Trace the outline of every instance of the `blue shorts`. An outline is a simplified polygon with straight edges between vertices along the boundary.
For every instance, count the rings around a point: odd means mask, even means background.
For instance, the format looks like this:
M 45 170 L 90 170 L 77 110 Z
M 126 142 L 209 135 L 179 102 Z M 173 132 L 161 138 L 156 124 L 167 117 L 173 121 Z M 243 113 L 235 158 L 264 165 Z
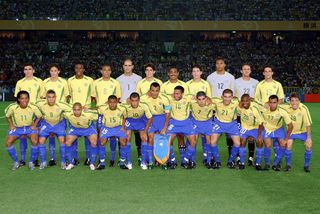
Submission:
M 43 137 L 47 138 L 50 134 L 50 133 L 54 133 L 57 137 L 64 136 L 66 136 L 66 120 L 64 119 L 57 124 L 53 126 L 46 122 L 47 121 L 42 121 L 42 124 L 39 133 L 39 137 Z
M 278 129 L 274 131 L 270 132 L 266 132 L 266 131 L 264 128 L 262 132 L 262 137 L 263 139 L 270 138 L 274 138 L 281 139 L 279 140 L 285 139 L 286 133 L 286 132 L 283 126 Z
M 96 128 L 99 129 L 100 129 L 100 128 L 102 124 L 102 120 L 103 116 L 100 114 L 98 114 L 98 118 L 96 122 Z
M 306 141 L 307 137 L 307 132 L 303 132 L 305 133 L 295 134 L 291 134 L 289 138 L 290 139 L 294 139 L 292 140 L 296 139 L 300 140 L 304 142 Z
M 19 137 L 23 135 L 28 135 L 26 136 L 33 134 L 38 134 L 38 130 L 34 130 L 30 129 L 30 126 L 25 126 L 21 127 L 16 127 L 16 129 L 12 130 L 8 130 L 7 133 L 8 136 L 12 136 Z
M 148 133 L 152 133 L 159 132 L 163 129 L 165 122 L 165 118 L 166 118 L 165 114 L 161 114 L 163 115 L 153 115 L 153 120 L 151 125 L 148 131 Z
M 135 119 L 136 118 L 126 118 L 126 128 L 127 130 L 142 131 L 145 129 L 147 123 L 147 119 L 144 115 L 143 117 Z
M 168 125 L 167 134 L 182 134 L 186 136 L 190 135 L 194 135 L 195 133 L 193 128 L 193 124 L 191 120 L 188 118 L 184 120 L 181 121 L 177 120 L 171 118 Z
M 86 136 L 90 136 L 94 134 L 97 135 L 97 132 L 92 124 L 87 128 L 79 128 L 73 127 L 71 124 L 70 127 L 68 134 L 69 135 L 71 135 L 79 137 Z
M 258 137 L 258 129 L 253 129 L 249 130 L 243 129 L 241 126 L 240 131 L 240 138 L 244 138 L 253 137 L 255 139 L 259 138 Z
M 226 123 L 220 121 L 216 118 L 214 119 L 213 132 L 215 134 L 220 134 L 224 133 L 229 135 L 232 136 L 238 136 L 240 135 L 238 125 L 237 120 L 233 120 L 232 122 Z
M 210 119 L 206 121 L 198 121 L 194 119 L 192 119 L 192 121 L 195 135 L 196 134 L 202 134 L 207 136 L 211 136 L 213 132 L 212 131 L 213 122 L 212 119 Z
M 112 128 L 106 127 L 103 125 L 101 127 L 100 138 L 102 138 L 106 139 L 110 137 L 113 137 L 126 138 L 126 135 L 124 131 L 122 129 L 121 131 L 121 126 L 117 126 Z

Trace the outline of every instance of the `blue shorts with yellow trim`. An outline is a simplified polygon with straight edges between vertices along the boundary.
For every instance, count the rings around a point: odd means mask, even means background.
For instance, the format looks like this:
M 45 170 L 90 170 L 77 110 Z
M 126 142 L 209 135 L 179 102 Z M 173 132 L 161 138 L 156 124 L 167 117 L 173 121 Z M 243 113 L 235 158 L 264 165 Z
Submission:
M 166 118 L 165 114 L 161 114 L 163 115 L 153 115 L 153 120 L 151 125 L 148 131 L 148 133 L 152 133 L 159 132 L 163 129 L 165 122 L 165 118 Z
M 7 135 L 10 136 L 21 137 L 23 135 L 28 135 L 26 136 L 33 134 L 38 134 L 38 130 L 33 130 L 29 127 L 31 126 L 24 126 L 22 127 L 17 127 L 13 130 L 9 130 L 7 131 Z
M 286 133 L 286 132 L 283 126 L 273 131 L 269 132 L 267 132 L 264 128 L 262 132 L 262 137 L 263 139 L 272 138 L 276 138 L 280 140 L 285 139 Z
M 50 134 L 50 133 L 54 133 L 57 137 L 64 136 L 66 136 L 66 120 L 64 119 L 57 124 L 53 126 L 48 123 L 47 122 L 43 120 L 40 129 L 39 133 L 39 137 L 43 137 L 47 138 Z
M 126 124 L 125 122 L 126 128 L 127 130 L 142 131 L 145 129 L 147 122 L 147 118 L 144 116 L 140 117 L 142 118 L 126 118 Z
M 182 134 L 186 136 L 190 135 L 194 135 L 195 133 L 193 128 L 193 124 L 192 121 L 188 118 L 184 120 L 181 121 L 171 118 L 168 125 L 167 134 Z
M 198 121 L 193 118 L 192 121 L 195 135 L 196 134 L 202 134 L 207 136 L 211 136 L 213 132 L 212 128 L 213 124 L 213 123 L 212 119 L 211 119 L 204 121 Z
M 122 129 L 121 131 L 121 126 L 112 127 L 112 128 L 104 126 L 103 124 L 101 127 L 100 138 L 102 138 L 106 139 L 110 137 L 113 137 L 126 138 L 126 135 L 124 131 Z
M 258 129 L 250 129 L 252 130 L 243 129 L 241 126 L 240 131 L 240 138 L 244 138 L 253 137 L 255 139 L 259 138 L 258 137 Z
M 240 134 L 238 126 L 237 120 L 234 120 L 228 123 L 225 123 L 220 121 L 216 118 L 214 118 L 213 133 L 216 134 L 223 134 L 221 133 L 229 134 L 231 136 L 239 136 Z
M 97 132 L 92 124 L 87 128 L 78 128 L 74 127 L 71 125 L 70 124 L 70 128 L 68 132 L 68 135 L 71 135 L 79 137 L 86 136 L 90 136 L 94 134 L 98 135 L 97 134 Z

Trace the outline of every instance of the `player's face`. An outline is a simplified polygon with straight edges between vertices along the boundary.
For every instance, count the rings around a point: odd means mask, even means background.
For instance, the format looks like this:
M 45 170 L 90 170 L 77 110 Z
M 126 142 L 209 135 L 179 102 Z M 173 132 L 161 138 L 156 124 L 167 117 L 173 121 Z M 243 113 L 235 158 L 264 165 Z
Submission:
M 246 65 L 245 64 L 242 68 L 242 72 L 241 70 L 243 77 L 250 77 L 251 71 L 251 70 L 250 66 Z
M 141 100 L 137 97 L 135 98 L 130 98 L 131 104 L 131 105 L 133 108 L 137 108 L 139 105 L 139 100 Z
M 204 96 L 201 96 L 197 98 L 197 102 L 199 106 L 204 107 L 206 104 L 206 99 L 208 99 Z
M 50 76 L 54 78 L 58 77 L 58 76 L 60 72 L 57 67 L 51 67 L 50 72 Z
M 76 117 L 80 117 L 82 112 L 82 107 L 78 105 L 74 105 L 76 106 L 73 106 L 73 112 Z
M 109 101 L 108 99 L 108 104 L 110 109 L 113 110 L 115 110 L 117 107 L 118 100 L 114 99 L 110 99 Z
M 134 67 L 131 61 L 130 60 L 126 60 L 123 65 L 123 69 L 125 73 L 131 73 Z
M 224 71 L 226 66 L 225 62 L 222 60 L 217 60 L 216 63 L 215 67 L 216 65 L 216 71 Z
M 202 71 L 198 68 L 194 68 L 193 67 L 192 72 L 193 79 L 200 79 L 202 74 Z
M 27 107 L 29 102 L 29 98 L 26 94 L 22 94 L 22 96 L 21 94 L 18 100 L 19 102 L 19 106 L 22 108 L 26 108 Z
M 241 98 L 241 105 L 246 109 L 248 109 L 250 106 L 250 98 L 248 97 L 245 97 Z
M 33 77 L 34 71 L 33 67 L 31 66 L 26 66 L 25 65 L 24 70 L 25 77 Z
M 177 69 L 173 68 L 169 70 L 171 71 L 168 72 L 169 79 L 172 80 L 177 80 L 178 79 L 179 71 L 178 73 Z
M 75 67 L 75 72 L 77 76 L 82 76 L 84 73 L 84 66 L 81 64 L 76 64 Z
M 294 97 L 290 99 L 290 104 L 294 110 L 298 109 L 299 108 L 300 100 L 298 98 Z
M 266 80 L 267 79 L 272 79 L 273 73 L 272 69 L 270 67 L 266 67 L 264 70 L 263 74 Z
M 52 93 L 48 94 L 47 93 L 47 98 L 46 96 L 48 104 L 51 106 L 55 104 L 56 99 L 56 95 L 54 94 L 50 94 Z
M 109 78 L 111 74 L 111 68 L 108 66 L 104 66 L 101 71 L 103 77 L 105 78 Z
M 154 76 L 155 72 L 151 67 L 147 67 L 145 70 L 146 77 L 148 78 L 152 78 Z
M 184 94 L 180 91 L 182 90 L 174 90 L 174 91 L 173 95 L 174 99 L 178 101 L 182 99 L 183 95 Z
M 151 87 L 150 92 L 152 98 L 156 99 L 158 96 L 160 92 L 160 87 Z
M 225 105 L 229 105 L 233 97 L 233 95 L 229 93 L 226 93 L 222 95 L 223 102 Z
M 277 99 L 269 99 L 269 102 L 268 103 L 271 111 L 275 111 L 277 109 L 278 103 Z

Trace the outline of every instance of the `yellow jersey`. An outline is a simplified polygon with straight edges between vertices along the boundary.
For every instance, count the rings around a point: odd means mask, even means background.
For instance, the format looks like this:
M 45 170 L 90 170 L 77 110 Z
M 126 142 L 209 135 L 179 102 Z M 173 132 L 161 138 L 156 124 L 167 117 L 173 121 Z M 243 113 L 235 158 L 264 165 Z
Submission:
M 72 111 L 70 112 L 65 112 L 64 114 L 64 118 L 66 118 L 69 123 L 74 127 L 79 128 L 88 128 L 91 124 L 94 121 L 98 119 L 98 114 L 94 112 L 85 112 L 83 111 L 79 117 L 76 117 Z
M 237 111 L 240 116 L 241 120 L 241 126 L 242 128 L 247 130 L 258 129 L 259 127 L 263 122 L 262 116 L 261 116 L 259 108 L 253 103 L 251 103 L 249 108 L 248 109 L 237 107 Z
M 139 103 L 138 107 L 134 108 L 130 105 L 125 105 L 125 118 L 131 118 L 138 119 L 144 116 L 145 115 L 148 119 L 152 117 L 152 116 L 151 112 L 149 108 L 146 104 L 140 103 Z
M 41 117 L 41 113 L 38 107 L 30 103 L 29 104 L 26 108 L 22 108 L 16 103 L 11 103 L 5 110 L 5 115 L 7 118 L 11 118 L 14 126 L 16 127 L 31 126 L 36 116 L 37 118 Z
M 59 102 L 66 102 L 66 97 L 70 95 L 69 90 L 68 84 L 66 80 L 60 77 L 58 77 L 57 81 L 53 81 L 49 78 L 45 79 L 43 83 L 44 83 L 44 87 L 45 91 L 43 95 L 43 97 L 45 97 L 48 90 L 54 90 L 56 94 L 56 100 Z
M 194 119 L 198 121 L 206 121 L 212 118 L 214 110 L 214 105 L 206 105 L 202 107 L 196 102 L 192 102 L 191 105 L 191 112 Z
M 17 97 L 18 92 L 21 91 L 27 91 L 29 94 L 30 99 L 29 102 L 31 103 L 35 103 L 39 100 L 40 100 L 44 93 L 44 88 L 43 81 L 40 79 L 36 77 L 34 77 L 30 80 L 28 80 L 25 78 L 19 80 L 16 85 L 15 90 L 14 96 Z
M 68 104 L 63 102 L 57 102 L 52 106 L 49 105 L 46 100 L 41 100 L 43 101 L 38 101 L 36 104 L 41 112 L 42 114 L 42 118 L 48 123 L 53 126 L 57 124 L 64 118 L 63 115 L 64 112 L 68 112 L 72 111 L 72 107 Z
M 184 96 L 178 101 L 174 99 L 175 98 L 170 97 L 170 108 L 171 118 L 181 121 L 185 120 L 188 118 L 189 118 L 190 113 L 191 97 L 192 96 Z
M 271 132 L 276 130 L 283 126 L 283 122 L 285 122 L 285 124 L 289 124 L 292 122 L 289 115 L 284 109 L 279 106 L 275 111 L 270 111 L 270 109 L 264 109 L 263 114 L 262 112 L 263 122 L 264 127 L 266 131 L 267 132 Z
M 255 91 L 255 95 L 254 97 L 255 101 L 259 102 L 263 104 L 269 101 L 269 97 L 272 95 L 277 95 L 279 99 L 280 100 L 284 98 L 284 93 L 282 85 L 278 82 L 274 80 L 271 81 L 273 82 L 267 82 L 264 80 L 257 84 Z
M 311 116 L 310 116 L 308 108 L 304 105 L 300 103 L 299 108 L 295 110 L 288 104 L 284 104 L 280 106 L 285 109 L 288 113 L 292 122 L 293 126 L 293 129 L 292 134 L 299 134 L 303 133 L 307 131 L 306 128 L 309 126 L 311 126 L 312 122 Z
M 211 98 L 212 96 L 211 88 L 208 82 L 202 79 L 198 82 L 193 81 L 195 80 L 191 80 L 186 83 L 188 87 L 188 91 L 190 95 L 195 96 L 200 91 L 201 91 L 205 92 L 207 96 Z
M 118 126 L 122 126 L 124 117 L 125 108 L 119 105 L 117 107 L 115 110 L 111 110 L 108 105 L 101 105 L 98 109 L 98 113 L 102 115 L 102 122 L 104 126 L 111 128 Z
M 180 80 L 179 80 L 175 83 L 173 83 L 168 80 L 168 81 L 162 84 L 161 88 L 161 92 L 166 94 L 167 95 L 172 95 L 174 91 L 174 88 L 177 86 L 182 86 L 184 89 L 184 94 L 189 94 L 189 89 L 186 83 Z
M 111 95 L 115 95 L 116 97 L 120 99 L 122 95 L 121 94 L 121 90 L 120 85 L 118 81 L 112 78 L 111 78 L 108 80 L 103 80 L 103 78 L 100 78 L 94 81 L 94 92 L 93 97 L 95 97 L 97 101 L 97 103 L 96 105 L 98 106 L 106 104 L 107 101 L 109 96 Z
M 154 82 L 155 82 L 159 83 L 160 87 L 161 90 L 161 86 L 163 83 L 162 81 L 156 78 L 153 78 L 153 80 L 149 81 L 145 78 L 141 80 L 137 83 L 136 90 L 136 92 L 141 96 L 147 93 L 150 89 L 151 84 Z
M 87 76 L 83 76 L 83 78 L 79 79 L 78 79 L 74 76 L 68 79 L 68 84 L 71 97 L 70 102 L 70 104 L 73 104 L 77 102 L 81 103 L 82 106 L 91 107 L 91 96 L 94 96 L 94 93 L 93 80 L 92 78 Z
M 152 115 L 160 115 L 171 112 L 170 111 L 170 102 L 168 96 L 164 94 L 159 94 L 159 96 L 155 99 L 154 99 L 146 94 L 147 95 L 143 95 L 140 100 L 142 104 L 146 104 L 149 108 Z
M 213 106 L 214 106 L 213 108 L 215 112 L 215 116 L 220 122 L 229 123 L 236 119 L 237 117 L 237 108 L 239 104 L 239 101 L 236 99 L 232 99 L 229 105 L 226 105 L 224 104 L 222 99 L 220 98 L 212 98 Z

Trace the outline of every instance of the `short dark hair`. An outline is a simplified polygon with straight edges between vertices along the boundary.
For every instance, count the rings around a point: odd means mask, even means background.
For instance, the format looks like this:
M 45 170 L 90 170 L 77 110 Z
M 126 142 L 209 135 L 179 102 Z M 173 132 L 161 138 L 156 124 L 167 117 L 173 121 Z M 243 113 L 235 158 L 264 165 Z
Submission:
M 289 99 L 290 101 L 292 98 L 296 98 L 300 100 L 300 97 L 298 93 L 296 92 L 294 92 L 290 94 Z
M 108 97 L 108 101 L 113 100 L 117 100 L 118 99 L 115 95 L 111 95 Z
M 175 87 L 174 90 L 180 90 L 182 94 L 183 92 L 184 94 L 184 88 L 181 86 L 179 85 Z
M 272 95 L 269 97 L 269 101 L 275 99 L 278 101 L 279 99 L 277 95 Z
M 47 96 L 49 94 L 55 94 L 57 93 L 53 90 L 51 89 L 46 92 Z
M 249 98 L 250 100 L 250 95 L 248 94 L 244 94 L 241 96 L 241 100 L 245 98 Z
M 160 89 L 160 84 L 156 82 L 153 82 L 152 84 L 151 82 L 150 89 L 153 87 L 158 88 L 159 87 Z
M 199 66 L 201 65 L 195 64 L 192 66 L 192 69 L 197 68 L 201 71 L 202 71 L 201 67 Z
M 79 61 L 75 63 L 74 66 L 75 67 L 77 65 L 82 65 L 84 68 L 84 63 Z
M 230 89 L 227 89 L 223 90 L 223 91 L 222 95 L 226 94 L 230 94 L 233 95 L 233 91 Z
M 123 63 L 124 65 L 124 62 L 129 61 L 131 61 L 132 65 L 133 63 L 133 62 L 131 58 L 124 58 Z
M 242 68 L 245 66 L 249 66 L 251 68 L 250 64 L 248 63 L 243 63 L 241 67 Z
M 155 70 L 155 66 L 151 63 L 149 63 L 144 66 L 144 70 L 148 69 L 147 68 L 147 67 L 151 67 L 154 71 Z
M 169 65 L 167 72 L 169 73 L 171 69 L 176 69 L 179 74 L 179 71 L 177 67 L 178 66 L 172 66 L 174 65 L 170 66 Z
M 20 99 L 22 95 L 27 95 L 28 98 L 30 98 L 30 96 L 28 92 L 23 90 L 21 91 L 19 91 L 17 95 L 17 103 L 20 104 L 19 99 Z
M 58 64 L 53 64 L 49 65 L 49 70 L 51 70 L 51 68 L 56 67 L 60 72 L 60 66 L 59 68 Z
M 109 67 L 111 70 L 111 66 L 108 64 L 103 64 L 101 67 L 102 70 L 104 67 Z
M 79 102 L 77 102 L 73 104 L 73 108 L 76 106 L 80 106 L 82 109 L 82 104 Z
M 31 63 L 25 63 L 23 66 L 24 69 L 26 66 L 31 66 L 34 70 L 34 65 Z
M 134 92 L 130 94 L 130 99 L 135 98 L 136 98 L 140 99 L 140 95 L 136 92 Z
M 206 93 L 203 91 L 199 91 L 198 93 L 197 91 L 196 98 L 202 97 L 202 96 L 206 97 Z
M 263 68 L 263 73 L 265 69 L 266 68 L 270 68 L 273 72 L 273 67 L 270 65 L 265 65 Z
M 222 60 L 224 62 L 225 62 L 224 58 L 220 56 L 218 56 L 215 60 L 216 63 L 217 61 Z

